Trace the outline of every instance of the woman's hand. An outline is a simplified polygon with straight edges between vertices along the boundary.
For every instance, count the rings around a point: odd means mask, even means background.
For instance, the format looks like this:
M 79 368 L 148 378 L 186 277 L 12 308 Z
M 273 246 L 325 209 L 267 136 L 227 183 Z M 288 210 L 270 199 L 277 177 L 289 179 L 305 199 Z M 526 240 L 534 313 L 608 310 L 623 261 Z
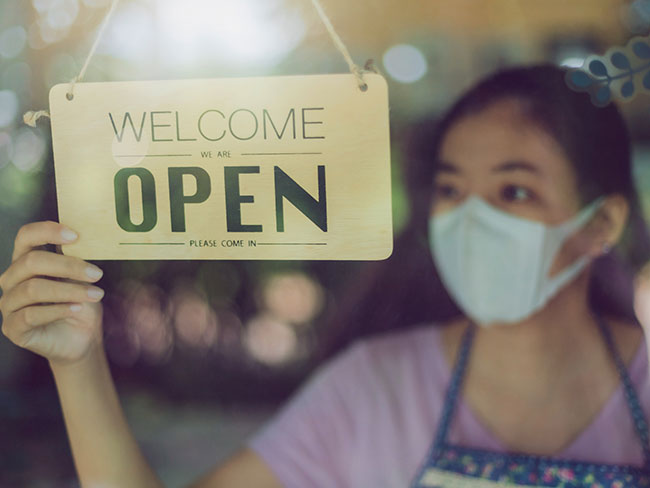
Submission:
M 4 291 L 0 301 L 0 311 L 3 317 L 2 333 L 17 345 L 45 357 L 53 364 L 71 364 L 83 359 L 94 346 L 102 343 L 102 309 L 100 301 L 104 293 L 100 288 L 90 285 L 101 278 L 103 271 L 81 259 L 43 250 L 46 244 L 62 245 L 72 242 L 77 238 L 75 233 L 57 222 L 46 221 L 27 224 L 20 229 L 16 237 L 11 265 L 0 277 L 0 287 Z

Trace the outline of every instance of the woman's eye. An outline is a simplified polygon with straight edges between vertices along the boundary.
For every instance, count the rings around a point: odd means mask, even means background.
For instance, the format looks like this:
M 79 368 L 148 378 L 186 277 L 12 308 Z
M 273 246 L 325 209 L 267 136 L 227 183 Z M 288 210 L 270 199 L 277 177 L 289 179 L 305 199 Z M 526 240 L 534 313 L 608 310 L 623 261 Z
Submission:
M 508 185 L 503 188 L 501 193 L 503 199 L 509 202 L 518 202 L 525 201 L 533 199 L 534 195 L 531 191 L 524 187 L 516 185 Z
M 439 184 L 434 187 L 434 193 L 437 198 L 450 199 L 456 198 L 459 194 L 458 190 L 454 187 L 450 185 L 446 184 Z

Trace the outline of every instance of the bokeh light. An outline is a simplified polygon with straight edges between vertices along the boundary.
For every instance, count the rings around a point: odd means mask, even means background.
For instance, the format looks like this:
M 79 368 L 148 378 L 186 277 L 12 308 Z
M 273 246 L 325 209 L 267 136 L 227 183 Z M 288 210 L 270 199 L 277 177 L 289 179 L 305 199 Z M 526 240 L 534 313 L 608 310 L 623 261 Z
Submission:
M 422 52 L 416 47 L 408 44 L 398 44 L 388 49 L 383 56 L 383 64 L 388 74 L 394 79 L 402 83 L 412 83 L 421 79 L 427 72 L 428 68 L 428 64 L 426 59 Z
M 23 26 L 13 26 L 0 33 L 0 56 L 9 59 L 16 57 L 21 53 L 26 43 L 27 35 Z
M 279 365 L 292 359 L 297 352 L 298 342 L 296 334 L 292 327 L 270 315 L 266 314 L 261 314 L 250 320 L 246 325 L 245 329 L 244 344 L 246 349 L 255 360 L 268 365 Z
M 622 20 L 627 29 L 632 32 L 638 34 L 645 34 L 650 26 L 650 0 L 633 0 L 630 4 L 622 7 Z
M 173 295 L 170 300 L 174 326 L 178 339 L 186 345 L 199 350 L 208 350 L 217 342 L 218 328 L 217 314 L 205 299 L 195 292 L 189 291 L 179 291 Z
M 0 132 L 0 169 L 9 163 L 12 158 L 13 154 L 13 148 L 12 139 L 10 135 L 6 132 Z
M 156 53 L 154 17 L 152 9 L 140 3 L 127 3 L 116 10 L 103 38 L 98 47 L 98 54 L 107 54 L 119 58 L 132 61 L 152 60 Z
M 22 171 L 33 171 L 38 169 L 42 166 L 46 152 L 46 144 L 40 130 L 26 127 L 22 127 L 16 131 L 13 140 L 13 156 L 12 161 L 15 166 Z
M 132 282 L 128 282 L 122 285 L 122 290 L 127 298 L 125 304 L 126 311 L 125 326 L 132 330 L 134 334 L 129 334 L 129 338 L 134 341 L 133 347 L 139 350 L 143 358 L 148 361 L 154 363 L 162 362 L 169 358 L 173 344 L 173 336 L 170 325 L 170 318 L 164 306 L 164 292 L 157 286 Z
M 54 30 L 61 30 L 68 29 L 73 23 L 78 15 L 79 9 L 78 0 L 52 0 L 44 16 L 45 21 L 50 28 Z
M 11 90 L 0 90 L 0 128 L 10 125 L 15 119 L 18 113 L 19 105 L 19 101 L 16 93 Z
M 300 16 L 291 9 L 282 8 L 284 2 L 277 0 L 240 0 L 228 2 L 216 2 L 212 0 L 189 0 L 182 2 L 175 0 L 160 0 L 156 3 L 157 15 L 157 28 L 160 35 L 158 40 L 162 54 L 161 61 L 168 61 L 176 64 L 194 64 L 199 58 L 211 53 L 215 59 L 226 59 L 235 64 L 246 64 L 253 63 L 260 66 L 273 66 L 299 44 L 306 32 L 306 28 Z
M 275 317 L 282 321 L 297 324 L 307 323 L 313 319 L 323 306 L 323 291 L 319 284 L 303 272 L 292 272 L 274 275 L 264 283 L 263 294 L 263 307 Z
M 110 0 L 82 0 L 84 5 L 91 8 L 99 8 L 108 6 L 110 2 Z
M 34 8 L 39 14 L 43 14 L 47 12 L 51 7 L 54 4 L 55 0 L 32 0 L 32 4 Z

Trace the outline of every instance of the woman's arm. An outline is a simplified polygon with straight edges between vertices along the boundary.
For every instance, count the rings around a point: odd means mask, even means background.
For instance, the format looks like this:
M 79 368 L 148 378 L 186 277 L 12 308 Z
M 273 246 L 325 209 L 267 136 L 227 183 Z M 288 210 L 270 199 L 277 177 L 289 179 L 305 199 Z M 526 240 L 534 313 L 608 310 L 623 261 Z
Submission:
M 74 461 L 81 485 L 85 487 L 120 487 L 157 488 L 163 486 L 145 459 L 127 423 L 112 380 L 103 348 L 98 344 L 80 361 L 72 364 L 60 365 L 50 363 L 58 391 Z
M 264 488 L 282 488 L 282 485 L 268 466 L 255 451 L 249 448 L 243 448 L 227 460 L 221 465 L 215 467 L 208 473 L 190 485 L 189 488 L 245 488 L 249 487 Z
M 59 394 L 75 463 L 82 486 L 93 486 L 126 488 L 131 487 L 138 488 L 159 487 L 163 486 L 145 459 L 125 419 L 108 367 L 103 349 L 98 348 L 80 363 L 67 366 L 51 365 Z M 253 450 L 243 449 L 222 464 L 214 467 L 212 471 L 193 483 L 190 488 L 235 488 L 239 487 L 282 488 L 267 466 Z
M 77 473 L 82 487 L 123 488 L 146 488 L 163 486 L 144 457 L 127 423 L 109 370 L 102 339 L 102 308 L 99 302 L 104 292 L 93 284 L 101 277 L 101 270 L 80 259 L 43 250 L 43 245 L 73 242 L 76 236 L 57 222 L 39 222 L 25 225 L 17 234 L 11 266 L 0 276 L 2 325 L 2 333 L 18 346 L 32 351 L 48 359 L 58 391 Z M 280 486 L 269 469 L 254 453 L 244 450 L 201 480 L 194 487 L 234 488 L 241 487 L 276 488 Z

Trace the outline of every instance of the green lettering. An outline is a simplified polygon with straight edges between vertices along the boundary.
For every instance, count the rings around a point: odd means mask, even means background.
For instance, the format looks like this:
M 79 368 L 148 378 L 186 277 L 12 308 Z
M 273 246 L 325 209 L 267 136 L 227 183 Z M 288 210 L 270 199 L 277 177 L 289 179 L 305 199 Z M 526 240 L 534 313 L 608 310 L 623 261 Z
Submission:
M 227 232 L 262 232 L 262 225 L 252 224 L 242 224 L 241 219 L 241 203 L 253 203 L 255 198 L 251 195 L 241 195 L 240 191 L 239 174 L 252 174 L 260 172 L 260 166 L 237 166 L 229 167 L 225 166 L 224 171 L 225 197 L 226 203 L 226 210 Z
M 186 228 L 185 217 L 185 203 L 202 203 L 209 197 L 211 190 L 211 184 L 209 175 L 203 168 L 197 167 L 168 167 L 171 227 L 172 232 L 185 232 Z M 183 188 L 183 175 L 190 175 L 194 177 L 196 182 L 196 192 L 192 195 L 185 195 Z
M 325 185 L 325 166 L 320 164 L 317 168 L 318 180 L 318 200 L 314 199 L 311 195 L 300 186 L 280 168 L 275 165 L 274 169 L 276 212 L 276 227 L 278 232 L 284 232 L 285 228 L 284 221 L 283 198 L 285 198 L 306 216 L 323 231 L 327 233 L 326 183 Z
M 124 230 L 128 232 L 147 232 L 155 227 L 157 220 L 155 185 L 153 174 L 146 169 L 141 167 L 133 167 L 131 168 L 123 168 L 118 171 L 114 178 L 114 188 L 116 211 L 116 217 L 118 225 Z M 143 217 L 143 221 L 137 225 L 132 222 L 130 215 L 130 210 L 128 188 L 128 180 L 132 175 L 140 178 L 141 186 Z

